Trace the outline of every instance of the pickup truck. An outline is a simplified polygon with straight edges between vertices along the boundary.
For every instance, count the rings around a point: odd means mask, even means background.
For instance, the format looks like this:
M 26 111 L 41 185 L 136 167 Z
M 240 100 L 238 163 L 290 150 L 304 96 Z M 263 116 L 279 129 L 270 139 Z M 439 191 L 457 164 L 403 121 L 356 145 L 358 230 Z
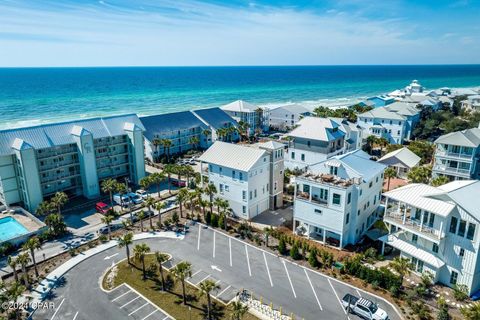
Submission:
M 342 300 L 342 304 L 347 311 L 356 315 L 364 319 L 371 320 L 388 320 L 389 318 L 387 312 L 378 307 L 378 305 L 368 299 L 356 297 L 350 294 L 346 294 Z

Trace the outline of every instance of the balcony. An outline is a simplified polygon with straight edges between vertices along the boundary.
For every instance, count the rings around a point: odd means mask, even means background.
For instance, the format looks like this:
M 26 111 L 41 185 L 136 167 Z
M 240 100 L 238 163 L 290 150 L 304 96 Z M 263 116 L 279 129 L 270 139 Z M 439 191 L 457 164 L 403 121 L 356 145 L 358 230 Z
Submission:
M 442 173 L 457 175 L 462 175 L 466 177 L 470 177 L 470 169 L 463 169 L 455 167 L 450 167 L 443 165 L 436 165 L 433 167 L 433 171 L 436 171 Z
M 427 224 L 422 224 L 421 220 L 413 218 L 408 211 L 406 213 L 401 211 L 396 211 L 397 207 L 391 208 L 393 209 L 388 209 L 384 216 L 383 220 L 387 223 L 390 223 L 403 229 L 425 236 L 430 240 L 437 242 L 445 236 L 443 232 L 439 230 L 433 228 Z
M 437 149 L 435 153 L 435 156 L 443 157 L 448 158 L 461 159 L 468 160 L 472 160 L 473 157 L 473 153 L 469 154 L 465 153 L 458 153 L 450 152 L 445 150 Z
M 311 199 L 309 193 L 305 192 L 297 192 L 297 199 L 320 205 L 323 206 L 328 206 L 328 202 L 326 199 L 322 199 L 313 195 L 312 195 Z

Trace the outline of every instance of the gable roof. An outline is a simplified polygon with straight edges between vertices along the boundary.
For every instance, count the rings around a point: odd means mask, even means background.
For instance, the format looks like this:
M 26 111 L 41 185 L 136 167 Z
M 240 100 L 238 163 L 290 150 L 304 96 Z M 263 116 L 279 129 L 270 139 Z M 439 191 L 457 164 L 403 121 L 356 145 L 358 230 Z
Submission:
M 280 148 L 285 148 L 285 145 L 286 144 L 271 140 L 269 141 L 268 141 L 256 144 L 258 145 L 258 147 L 266 149 L 273 150 Z
M 236 126 L 239 124 L 224 111 L 217 107 L 213 107 L 215 108 L 211 108 L 194 110 L 191 112 L 201 120 L 216 130 L 217 129 L 229 126 L 230 125 Z
M 345 136 L 345 133 L 339 129 L 338 123 L 328 118 L 313 117 L 309 116 L 304 118 L 297 122 L 297 127 L 286 135 L 292 137 L 323 141 L 331 141 L 341 137 Z
M 13 154 L 12 146 L 17 139 L 21 140 L 32 148 L 39 149 L 68 144 L 75 143 L 74 134 L 78 133 L 82 134 L 85 132 L 91 133 L 94 139 L 123 135 L 125 134 L 125 123 L 132 123 L 142 130 L 146 130 L 136 114 L 127 114 L 118 116 L 102 117 L 41 125 L 30 127 L 2 130 L 0 132 L 0 155 L 8 155 Z M 15 145 L 20 146 L 19 141 Z
M 399 120 L 405 120 L 406 118 L 396 112 L 390 111 L 384 107 L 378 107 L 380 108 L 373 109 L 369 111 L 362 113 L 358 115 L 359 117 L 376 118 L 386 119 Z
M 170 113 L 141 117 L 140 119 L 146 130 L 144 134 L 147 139 L 151 141 L 154 139 L 156 134 L 177 130 L 181 130 L 188 129 L 196 127 L 207 128 L 207 125 L 206 125 L 190 111 L 184 111 L 180 112 Z
M 254 112 L 257 108 L 258 110 L 258 106 L 252 104 L 244 101 L 242 100 L 238 100 L 236 101 L 235 101 L 220 107 L 221 109 L 225 111 L 242 112 Z
M 480 198 L 473 195 L 480 195 L 480 181 L 476 180 L 467 181 L 462 181 L 459 183 L 455 181 L 439 187 L 440 190 L 445 190 L 447 195 L 451 199 L 471 215 L 475 218 L 480 221 Z
M 310 113 L 311 111 L 303 106 L 299 104 L 290 104 L 288 105 L 280 106 L 270 110 L 270 114 L 274 113 L 275 112 L 281 112 L 285 111 L 290 112 L 296 114 L 301 114 Z
M 454 132 L 443 135 L 436 139 L 434 143 L 439 143 L 453 145 L 471 147 L 478 147 L 480 144 L 480 128 L 473 128 Z
M 405 147 L 391 152 L 385 155 L 377 161 L 382 163 L 386 162 L 386 160 L 395 158 L 410 168 L 412 168 L 419 164 L 421 158 L 407 148 Z
M 399 114 L 405 116 L 410 116 L 415 115 L 420 113 L 420 110 L 416 108 L 417 107 L 413 104 L 404 102 L 395 102 L 385 107 L 386 110 L 398 113 Z
M 199 157 L 200 161 L 217 165 L 242 171 L 247 172 L 264 156 L 267 154 L 268 151 L 257 148 L 235 144 L 217 141 L 212 145 Z

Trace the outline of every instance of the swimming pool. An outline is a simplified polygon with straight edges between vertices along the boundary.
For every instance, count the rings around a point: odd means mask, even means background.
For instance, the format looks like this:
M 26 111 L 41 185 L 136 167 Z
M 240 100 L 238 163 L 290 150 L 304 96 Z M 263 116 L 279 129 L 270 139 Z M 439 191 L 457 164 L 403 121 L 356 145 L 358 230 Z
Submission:
M 13 238 L 20 236 L 29 232 L 26 228 L 15 219 L 12 217 L 6 217 L 0 219 L 0 242 L 6 241 Z

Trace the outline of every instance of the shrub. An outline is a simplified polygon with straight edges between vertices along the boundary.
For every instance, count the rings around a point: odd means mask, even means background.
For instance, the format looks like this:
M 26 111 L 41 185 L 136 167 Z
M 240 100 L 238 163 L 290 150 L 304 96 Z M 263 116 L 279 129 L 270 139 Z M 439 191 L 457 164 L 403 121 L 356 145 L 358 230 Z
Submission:
M 279 241 L 278 248 L 279 253 L 283 255 L 285 254 L 287 249 L 286 247 L 286 243 L 284 237 L 281 237 Z
M 226 230 L 226 220 L 224 214 L 220 214 L 218 221 L 218 226 L 223 229 Z
M 316 248 L 312 248 L 309 253 L 308 257 L 308 261 L 311 267 L 316 268 L 318 267 L 319 263 L 317 259 L 317 253 L 315 249 Z
M 450 318 L 450 316 L 448 312 L 448 305 L 443 297 L 440 297 L 437 302 L 438 310 L 439 308 L 437 315 L 437 320 L 449 320 Z
M 299 249 L 297 243 L 294 243 L 290 250 L 290 257 L 294 259 L 295 260 L 297 260 L 301 258 L 301 256 L 299 252 Z
M 453 289 L 454 290 L 453 294 L 455 299 L 458 301 L 463 301 L 467 299 L 468 297 L 468 287 L 465 285 L 455 285 Z
M 209 211 L 207 211 L 205 215 L 205 223 L 208 225 L 212 224 L 211 223 L 211 217 L 212 219 L 211 212 Z
M 401 287 L 397 286 L 394 285 L 389 288 L 389 291 L 392 297 L 397 298 L 400 296 L 400 288 Z
M 108 241 L 108 237 L 104 234 L 100 235 L 98 239 L 102 242 L 104 242 Z
M 210 223 L 212 227 L 217 228 L 219 225 L 219 219 L 218 215 L 213 213 L 212 215 L 211 213 L 211 216 Z

